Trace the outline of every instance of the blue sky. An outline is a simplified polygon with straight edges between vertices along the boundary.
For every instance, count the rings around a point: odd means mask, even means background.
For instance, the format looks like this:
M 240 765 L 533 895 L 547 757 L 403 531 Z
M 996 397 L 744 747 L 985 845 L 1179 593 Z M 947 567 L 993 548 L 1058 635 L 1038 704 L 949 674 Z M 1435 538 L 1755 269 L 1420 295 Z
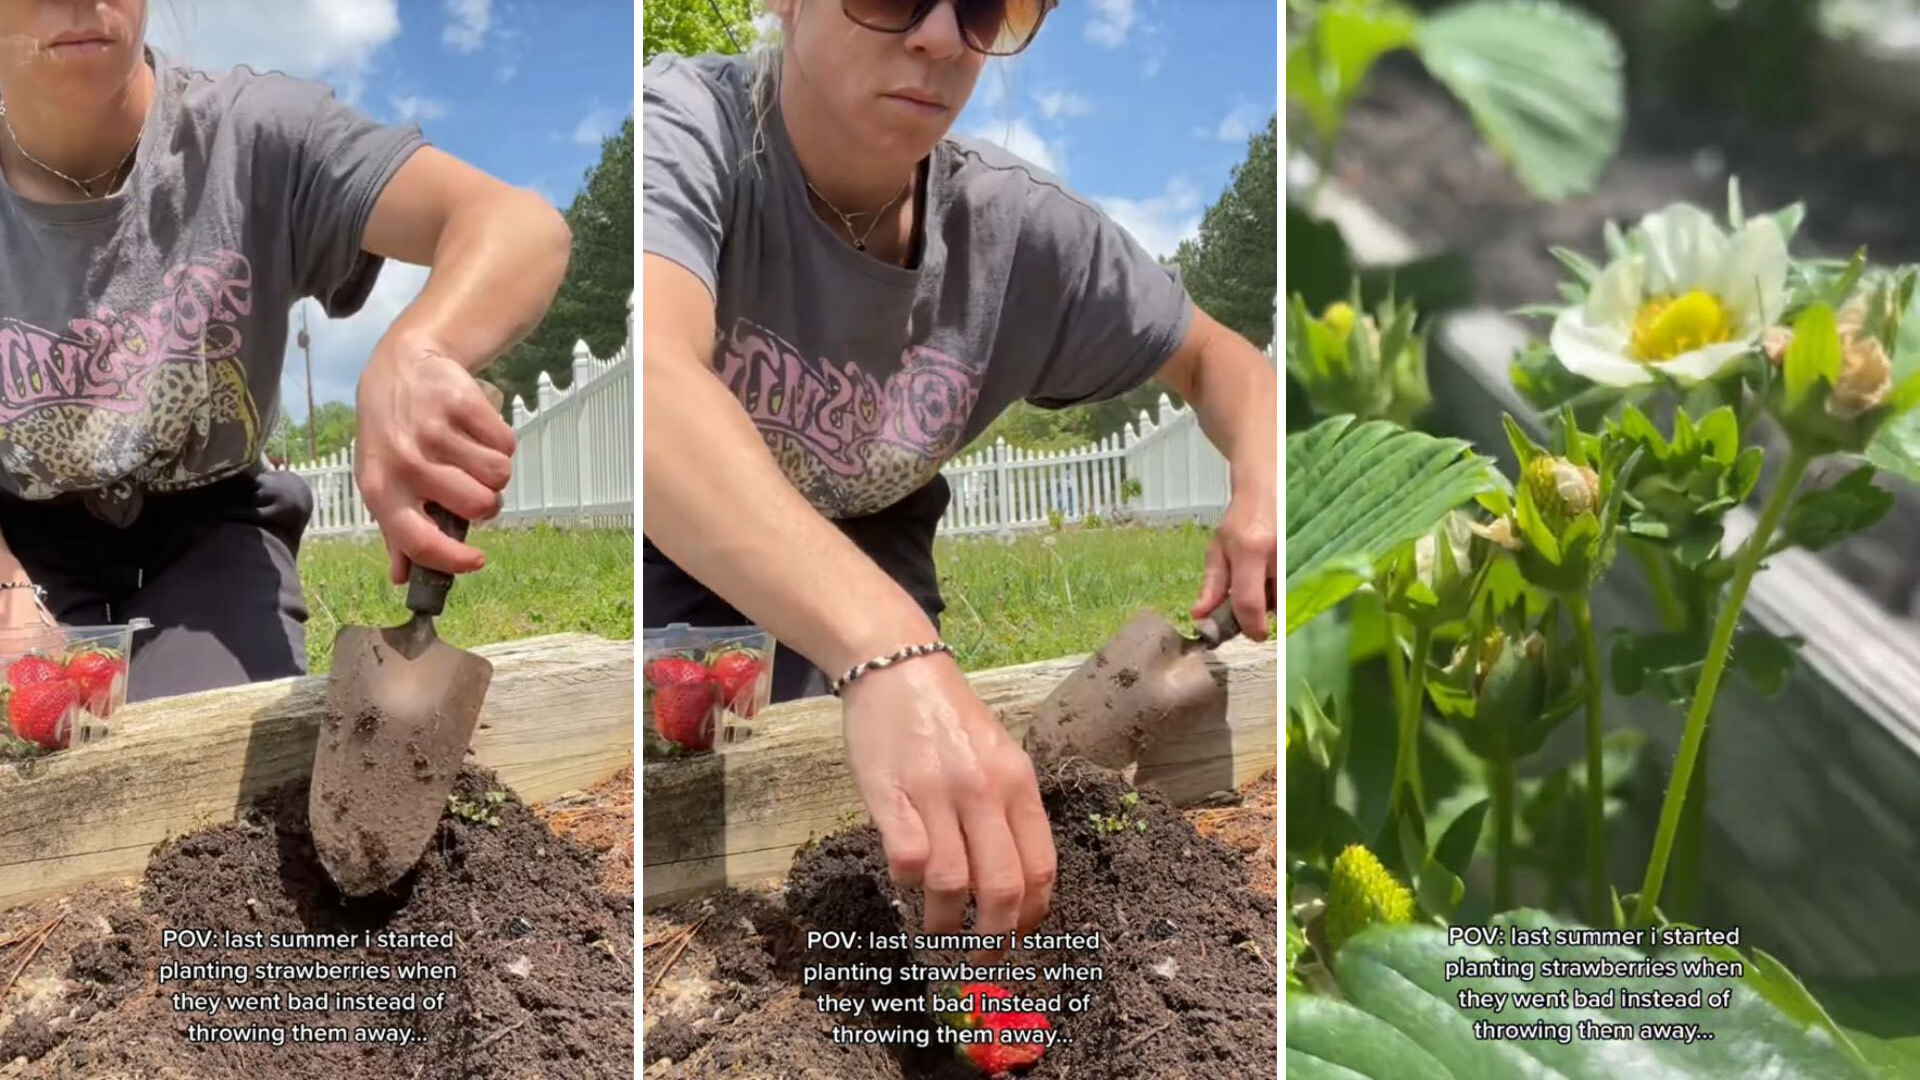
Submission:
M 587 169 L 599 158 L 601 137 L 614 131 L 634 107 L 634 4 L 629 0 L 153 0 L 150 41 L 192 64 L 217 70 L 239 63 L 323 80 L 379 121 L 418 121 L 431 143 L 516 185 L 535 189 L 562 208 L 572 200 Z M 333 322 L 311 308 L 316 401 L 351 401 L 360 367 L 386 327 L 417 294 L 426 277 L 425 269 L 390 263 L 361 315 Z M 287 414 L 297 418 L 305 413 L 304 366 L 299 351 L 290 345 L 281 393 Z
M 1275 113 L 1277 74 L 1277 5 L 1271 0 L 1063 0 L 1028 50 L 1015 58 L 991 60 L 956 129 L 999 143 L 1062 176 L 1068 186 L 1098 202 L 1154 254 L 1171 254 L 1179 239 L 1192 234 L 1205 207 L 1217 198 L 1246 152 L 1246 139 Z

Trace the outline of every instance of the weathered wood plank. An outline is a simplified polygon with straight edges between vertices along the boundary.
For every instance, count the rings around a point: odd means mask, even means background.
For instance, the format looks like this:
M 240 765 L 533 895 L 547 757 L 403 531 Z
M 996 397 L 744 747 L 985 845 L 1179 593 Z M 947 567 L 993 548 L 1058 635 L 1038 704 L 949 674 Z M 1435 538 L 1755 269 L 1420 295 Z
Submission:
M 0 909 L 91 881 L 139 873 L 154 845 L 171 836 L 235 818 L 237 811 L 275 786 L 308 774 L 324 705 L 325 676 L 310 676 L 140 703 L 115 716 L 107 739 L 30 762 L 0 766 Z M 634 741 L 634 644 L 583 635 L 559 635 L 475 649 L 495 662 L 495 670 L 471 756 L 492 769 L 525 800 L 540 800 L 593 784 L 632 761 Z
M 1754 581 L 1745 606 L 1746 621 L 1777 635 L 1802 638 L 1801 663 L 1779 695 L 1768 699 L 1735 671 L 1722 682 L 1706 762 L 1710 794 L 1703 914 L 1689 921 L 1742 928 L 1745 941 L 1764 947 L 1804 978 L 1913 974 L 1920 947 L 1920 758 L 1920 635 L 1912 624 L 1895 618 L 1820 558 L 1797 549 L 1772 557 Z M 1513 469 L 1499 414 L 1510 411 L 1541 437 L 1545 432 L 1512 387 L 1506 367 L 1527 328 L 1497 312 L 1475 310 L 1439 319 L 1430 369 L 1435 403 L 1426 424 L 1469 439 Z M 1621 698 L 1608 685 L 1605 706 L 1609 727 L 1635 727 L 1650 736 L 1648 767 L 1613 846 L 1612 877 L 1622 892 L 1638 889 L 1665 785 L 1680 738 L 1680 712 L 1643 697 Z M 1419 253 L 1389 222 L 1330 183 L 1318 211 L 1337 222 L 1362 262 L 1396 262 Z M 1653 630 L 1659 625 L 1650 590 L 1638 567 L 1623 557 L 1596 591 L 1592 604 L 1602 639 L 1616 629 Z M 1578 725 L 1568 725 L 1537 759 L 1521 766 L 1552 767 L 1579 756 Z M 1727 544 L 1737 544 L 1753 529 L 1755 514 L 1740 507 L 1727 515 Z
M 790 703 L 768 710 L 756 719 L 751 738 L 723 754 L 648 765 L 643 770 L 643 897 L 646 910 L 708 894 L 728 886 L 756 884 L 783 877 L 798 847 L 866 815 L 845 766 L 839 701 L 829 698 Z M 1252 779 L 1276 764 L 1278 740 L 1277 643 L 1254 644 L 1240 638 L 1219 648 L 1215 655 L 1229 682 L 1226 715 L 1161 743 L 1139 767 L 1135 782 L 1158 789 L 1176 802 L 1193 801 Z M 1016 738 L 1023 737 L 1039 704 L 1085 658 L 1072 657 L 976 673 L 969 678 L 978 694 Z

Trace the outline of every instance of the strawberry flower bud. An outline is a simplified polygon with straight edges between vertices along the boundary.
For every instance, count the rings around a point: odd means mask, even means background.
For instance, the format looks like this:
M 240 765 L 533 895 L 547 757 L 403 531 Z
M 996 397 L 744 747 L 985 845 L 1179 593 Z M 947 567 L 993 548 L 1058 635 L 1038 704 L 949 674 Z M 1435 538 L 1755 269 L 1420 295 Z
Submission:
M 1363 420 L 1384 418 L 1405 425 L 1431 401 L 1426 376 L 1425 339 L 1414 331 L 1416 315 L 1411 305 L 1397 305 L 1390 299 L 1372 315 L 1361 310 L 1357 284 L 1350 301 L 1331 304 L 1318 319 L 1312 317 L 1297 294 L 1288 307 L 1287 369 L 1320 415 L 1353 415 Z
M 1553 455 L 1531 441 L 1509 415 L 1504 421 L 1520 467 L 1521 479 L 1510 498 L 1503 492 L 1481 497 L 1480 502 L 1506 522 L 1504 529 L 1475 530 L 1515 552 L 1523 576 L 1537 587 L 1556 593 L 1583 591 L 1612 563 L 1615 545 L 1614 534 L 1622 503 L 1622 486 L 1636 455 L 1633 447 L 1621 441 L 1581 433 L 1569 419 L 1565 429 L 1572 433 L 1572 443 L 1566 455 Z
M 1486 760 L 1512 760 L 1538 751 L 1552 731 L 1576 710 L 1580 704 L 1576 649 L 1559 635 L 1558 613 L 1548 615 L 1546 630 L 1497 626 L 1459 647 L 1447 667 L 1430 680 L 1428 690 L 1437 712 L 1459 732 L 1469 749 Z
M 1369 926 L 1383 924 L 1404 924 L 1412 921 L 1415 911 L 1413 894 L 1392 875 L 1373 853 L 1363 846 L 1354 843 L 1345 848 L 1334 862 L 1323 925 L 1329 949 L 1336 956 L 1347 941 Z
M 1886 335 L 1897 327 L 1897 319 L 1872 317 L 1891 303 L 1889 296 L 1880 296 L 1867 307 L 1848 309 L 1838 316 L 1827 303 L 1815 303 L 1799 316 L 1776 378 L 1768 385 L 1767 408 L 1796 444 L 1814 454 L 1864 452 L 1887 421 L 1920 403 L 1920 374 L 1913 374 L 1896 384 Z M 1906 288 L 1896 281 L 1882 286 L 1885 293 Z

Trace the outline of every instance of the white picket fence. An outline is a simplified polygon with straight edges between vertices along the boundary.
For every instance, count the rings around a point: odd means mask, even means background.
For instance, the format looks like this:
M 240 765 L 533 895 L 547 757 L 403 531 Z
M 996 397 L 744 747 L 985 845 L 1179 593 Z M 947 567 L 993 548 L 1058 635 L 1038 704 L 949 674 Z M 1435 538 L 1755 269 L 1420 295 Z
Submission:
M 1107 522 L 1120 515 L 1151 523 L 1183 518 L 1210 520 L 1224 511 L 1230 496 L 1228 464 L 1205 436 L 1191 407 L 1176 409 L 1164 394 L 1160 400 L 1157 421 L 1143 410 L 1136 423 L 1098 443 L 1072 450 L 1039 452 L 1010 447 L 1003 440 L 943 468 L 952 490 L 951 502 L 938 530 L 949 535 L 1007 533 L 1051 527 L 1056 514 L 1062 523 L 1079 523 L 1095 517 Z
M 559 391 L 544 371 L 539 377 L 533 411 L 517 396 L 511 410 L 517 444 L 500 522 L 549 522 L 598 527 L 632 527 L 634 520 L 634 361 L 631 332 L 626 345 L 608 360 L 594 358 L 583 341 L 575 346 L 570 387 Z M 349 446 L 317 462 L 291 466 L 313 490 L 315 509 L 308 531 L 312 535 L 349 535 L 373 532 L 377 527 L 357 491 L 353 476 L 353 448 Z
M 943 470 L 953 490 L 952 501 L 938 528 L 945 534 L 1009 533 L 1052 526 L 1056 514 L 1063 524 L 1126 517 L 1146 522 L 1214 518 L 1224 511 L 1230 495 L 1227 462 L 1205 437 L 1191 408 L 1175 409 L 1163 394 L 1156 418 L 1144 410 L 1125 430 L 1095 444 L 1070 451 L 1034 452 L 999 444 L 949 464 Z M 595 359 L 583 342 L 576 345 L 570 386 L 563 392 L 542 372 L 533 409 L 517 396 L 511 411 L 517 446 L 500 521 L 538 521 L 607 527 L 634 526 L 634 356 L 630 333 L 628 344 L 608 360 Z M 355 489 L 352 446 L 317 461 L 289 467 L 313 489 L 315 508 L 308 534 L 322 536 L 372 533 L 377 527 Z

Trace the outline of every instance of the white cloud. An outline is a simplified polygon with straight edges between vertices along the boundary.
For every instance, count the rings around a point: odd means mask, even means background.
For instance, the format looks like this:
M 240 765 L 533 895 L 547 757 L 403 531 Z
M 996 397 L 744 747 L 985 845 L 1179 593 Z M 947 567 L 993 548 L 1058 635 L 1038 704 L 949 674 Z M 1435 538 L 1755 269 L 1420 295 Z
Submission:
M 449 48 L 458 53 L 469 54 L 479 51 L 485 43 L 492 21 L 491 0 L 444 0 L 448 20 L 442 32 L 442 41 Z
M 1142 199 L 1095 196 L 1095 201 L 1149 252 L 1157 257 L 1171 256 L 1181 241 L 1195 237 L 1205 208 L 1204 198 L 1198 187 L 1184 176 L 1177 176 L 1168 182 L 1160 194 Z
M 1083 95 L 1065 91 L 1050 91 L 1035 94 L 1034 99 L 1039 106 L 1043 116 L 1050 120 L 1088 116 L 1092 111 L 1092 102 Z
M 1003 68 L 990 68 L 983 72 L 981 81 L 976 85 L 976 97 L 972 100 L 980 107 L 991 112 L 998 112 L 1007 102 L 1009 97 L 1008 76 Z
M 1244 143 L 1259 127 L 1263 126 L 1268 113 L 1260 107 L 1250 102 L 1242 102 L 1229 111 L 1214 128 L 1200 127 L 1196 133 L 1203 138 L 1211 138 L 1230 143 Z
M 423 122 L 442 118 L 446 116 L 448 111 L 447 106 L 441 101 L 419 95 L 407 95 L 393 98 L 392 105 L 396 116 L 403 122 Z
M 401 29 L 397 0 L 198 0 L 186 5 L 160 5 L 150 29 L 150 40 L 165 52 L 192 66 L 219 71 L 242 63 L 262 71 L 279 71 L 299 77 L 329 79 L 348 101 L 358 100 L 364 75 L 378 50 L 397 37 Z
M 1000 146 L 1043 170 L 1063 178 L 1065 174 L 1064 156 L 1022 118 L 1005 121 L 987 121 L 974 128 L 972 134 L 976 137 Z
M 320 404 L 332 401 L 353 402 L 357 383 L 366 361 L 391 325 L 424 288 L 429 268 L 388 260 L 363 308 L 349 319 L 325 319 L 318 304 L 308 304 L 307 317 L 311 340 L 315 401 Z M 290 415 L 305 415 L 304 359 L 296 342 L 302 314 L 298 308 L 293 311 L 282 386 L 284 410 Z
M 611 107 L 595 105 L 578 123 L 572 135 L 572 141 L 581 145 L 598 146 L 605 138 L 614 134 L 625 118 L 626 112 Z
M 1088 40 L 1107 48 L 1118 48 L 1126 42 L 1136 21 L 1135 0 L 1091 0 L 1090 6 L 1092 10 L 1085 28 L 1085 35 Z

